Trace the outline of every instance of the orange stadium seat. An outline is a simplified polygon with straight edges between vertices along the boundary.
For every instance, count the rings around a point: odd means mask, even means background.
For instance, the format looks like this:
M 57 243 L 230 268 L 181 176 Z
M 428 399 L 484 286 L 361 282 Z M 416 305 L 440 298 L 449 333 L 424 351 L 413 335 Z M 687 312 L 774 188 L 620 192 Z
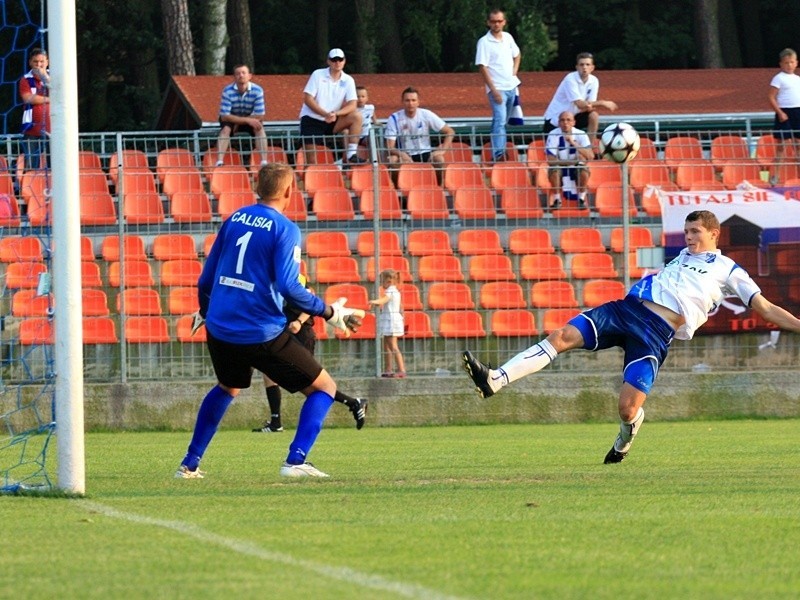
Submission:
M 352 200 L 350 194 L 345 188 L 340 189 L 327 189 L 317 191 L 312 200 L 312 209 L 318 220 L 323 221 L 337 220 L 348 221 L 352 221 L 355 216 Z
M 218 158 L 218 152 L 216 147 L 211 147 L 202 155 L 201 165 L 201 169 L 205 177 L 210 180 L 213 174 Z M 231 147 L 229 147 L 227 152 L 223 157 L 223 166 L 243 166 L 242 160 L 240 154 Z
M 441 337 L 448 338 L 464 338 L 485 337 L 486 333 L 483 326 L 483 319 L 479 312 L 472 310 L 454 310 L 442 312 L 439 316 L 439 333 Z
M 481 164 L 485 170 L 490 171 L 495 164 L 493 157 L 492 145 L 491 142 L 486 142 L 481 149 Z M 500 164 L 519 163 L 519 153 L 515 145 L 509 140 L 506 144 L 503 160 Z
M 398 169 L 397 180 L 397 187 L 403 194 L 408 195 L 411 190 L 416 189 L 432 189 L 440 187 L 438 183 L 436 173 L 434 167 L 429 163 L 415 163 L 401 163 Z
M 232 214 L 243 207 L 251 205 L 256 202 L 256 195 L 251 191 L 241 190 L 239 191 L 227 191 L 222 193 L 218 198 L 217 210 L 221 218 L 225 220 Z
M 444 181 L 444 188 L 453 195 L 457 190 L 465 188 L 486 188 L 483 174 L 480 167 L 473 163 L 450 163 L 445 166 Z
M 316 260 L 316 271 L 311 280 L 321 283 L 356 283 L 361 281 L 356 260 L 351 257 L 323 257 Z
M 694 183 L 699 182 L 716 181 L 713 164 L 709 161 L 699 159 L 693 162 L 683 162 L 676 165 L 675 183 L 683 190 L 689 190 Z
M 506 309 L 494 311 L 491 316 L 490 328 L 492 334 L 498 337 L 508 337 L 535 336 L 539 334 L 536 324 L 535 317 L 530 311 L 521 309 Z
M 607 160 L 594 160 L 589 163 L 590 174 L 587 185 L 588 189 L 591 193 L 596 193 L 598 188 L 602 184 L 616 184 L 616 187 L 621 187 L 622 178 L 621 177 L 621 165 L 612 162 Z
M 687 136 L 675 136 L 668 139 L 665 146 L 664 157 L 667 166 L 672 170 L 677 169 L 678 165 L 682 163 L 689 163 L 703 160 L 702 145 L 698 138 Z
M 412 256 L 441 255 L 449 255 L 453 254 L 449 235 L 446 231 L 437 229 L 433 230 L 427 230 L 418 229 L 409 231 L 407 243 L 407 251 Z
M 501 191 L 500 202 L 500 208 L 508 219 L 531 219 L 543 217 L 544 212 L 539 194 L 536 188 L 530 187 L 522 189 L 505 189 Z
M 135 149 L 122 149 L 119 153 L 115 152 L 111 154 L 109 161 L 109 176 L 115 187 L 119 182 L 119 178 L 120 166 L 122 166 L 122 173 L 138 171 L 140 172 L 149 171 L 149 162 L 147 156 L 143 151 Z
M 543 333 L 548 335 L 564 326 L 569 320 L 578 315 L 580 311 L 570 308 L 557 308 L 546 310 L 543 315 L 542 324 Z
M 91 238 L 87 236 L 81 236 L 80 240 L 81 258 L 82 261 L 94 261 L 95 259 L 94 247 L 93 242 Z
M 186 343 L 204 343 L 208 340 L 205 325 L 201 325 L 196 332 L 192 333 L 193 321 L 193 315 L 189 314 L 180 316 L 176 323 L 176 338 L 179 342 Z M 325 339 L 325 338 L 318 335 L 318 339 Z
M 430 318 L 428 314 L 419 310 L 408 310 L 404 312 L 404 318 L 406 329 L 405 338 L 414 339 L 428 339 L 433 337 L 433 331 L 431 325 Z
M 493 255 L 478 255 L 470 257 L 468 268 L 468 275 L 470 280 L 475 281 L 508 281 L 515 280 L 516 276 L 512 267 L 511 259 L 505 255 L 491 254 Z
M 160 197 L 156 191 L 153 175 L 148 171 L 126 171 L 122 178 L 122 189 L 123 215 L 129 224 L 158 224 L 164 222 L 164 212 Z
M 561 256 L 554 254 L 528 254 L 520 257 L 520 261 L 519 272 L 522 279 L 531 280 L 542 280 L 565 279 L 567 277 Z
M 108 304 L 108 299 L 106 294 L 103 290 L 91 288 L 84 288 L 82 291 L 82 316 L 87 317 L 91 317 L 108 316 L 110 312 Z
M 133 316 L 126 319 L 125 324 L 125 340 L 129 343 L 166 343 L 170 341 L 168 325 L 166 319 L 160 316 Z
M 518 283 L 510 281 L 499 281 L 482 284 L 479 294 L 479 304 L 482 309 L 508 309 L 525 308 L 526 304 L 522 287 Z
M 0 171 L 0 226 L 7 227 L 17 227 L 20 223 L 20 212 L 18 202 L 13 190 L 13 183 L 10 176 L 6 173 Z M 47 218 L 47 204 L 46 199 L 43 199 L 45 208 L 43 216 L 36 215 L 38 218 L 38 222 L 31 222 L 35 225 L 40 225 L 44 223 Z M 31 204 L 28 207 L 30 213 Z M 7 185 L 9 191 L 5 190 Z M 29 213 L 29 219 L 31 218 Z
M 626 290 L 624 284 L 620 281 L 616 280 L 598 279 L 593 279 L 585 282 L 582 293 L 582 305 L 588 308 L 598 307 L 603 303 L 624 298 Z
M 430 189 L 413 189 L 409 191 L 406 204 L 409 215 L 413 219 L 447 219 L 449 216 L 449 210 L 444 192 L 441 188 L 432 188 Z
M 665 163 L 661 161 L 639 160 L 632 161 L 629 168 L 630 180 L 630 185 L 637 193 L 641 193 L 647 185 L 658 186 L 671 183 L 669 171 Z
M 0 262 L 7 263 L 30 261 L 41 261 L 43 258 L 43 247 L 41 242 L 38 237 L 32 236 L 9 236 L 0 238 Z
M 89 150 L 81 150 L 79 153 L 79 170 L 103 171 L 102 162 L 100 157 L 96 152 Z
M 605 247 L 602 241 L 602 236 L 599 230 L 591 227 L 580 227 L 578 228 L 567 228 L 561 231 L 559 243 L 560 250 L 565 253 L 605 252 Z
M 304 188 L 307 194 L 313 199 L 316 193 L 323 190 L 346 190 L 344 179 L 341 171 L 336 165 L 328 164 L 315 164 L 306 166 L 304 177 Z
M 452 255 L 428 255 L 420 257 L 418 266 L 419 278 L 423 281 L 450 281 L 463 282 L 464 278 L 459 259 Z
M 11 314 L 15 317 L 46 317 L 50 308 L 51 308 L 53 299 L 51 295 L 37 295 L 36 290 L 32 289 L 20 289 L 13 294 L 11 301 Z
M 171 199 L 178 193 L 204 193 L 205 191 L 200 172 L 196 167 L 188 167 L 184 170 L 168 170 L 161 180 L 161 190 L 167 197 Z
M 196 286 L 202 270 L 202 265 L 198 259 L 191 260 L 178 259 L 164 261 L 161 267 L 160 278 L 160 283 L 164 286 Z
M 353 308 L 360 308 L 366 310 L 370 310 L 369 299 L 369 294 L 367 290 L 363 285 L 350 283 L 342 283 L 328 286 L 325 291 L 324 298 L 326 304 L 331 304 L 342 297 L 347 298 L 347 306 Z
M 571 278 L 576 279 L 613 278 L 619 277 L 614 265 L 612 255 L 605 253 L 595 253 L 591 252 L 575 254 L 572 258 L 570 266 Z
M 255 179 L 263 161 L 270 163 L 277 163 L 290 164 L 288 156 L 285 150 L 279 146 L 267 146 L 266 151 L 263 156 L 259 150 L 255 149 L 250 153 L 249 169 Z
M 210 234 L 206 235 L 203 241 L 203 255 L 207 257 L 209 254 L 217 235 L 215 232 Z
M 454 210 L 460 219 L 496 219 L 496 213 L 493 196 L 490 190 L 486 188 L 461 188 L 455 191 L 454 204 Z
M 81 195 L 108 194 L 109 192 L 108 182 L 105 173 L 100 170 L 81 170 L 79 173 L 79 190 Z
M 207 194 L 203 191 L 196 192 L 178 192 L 174 193 L 170 200 L 170 213 L 175 223 L 210 223 L 212 219 L 211 205 Z
M 303 222 L 308 219 L 307 210 L 307 202 L 302 192 L 295 187 L 292 192 L 288 208 L 284 211 L 284 215 L 291 220 L 297 222 Z
M 95 262 L 91 261 L 81 261 L 81 283 L 83 288 L 99 288 L 103 286 L 99 265 Z
M 252 192 L 253 188 L 249 173 L 243 166 L 231 165 L 222 165 L 224 166 L 214 167 L 210 184 L 210 189 L 211 193 L 218 197 L 225 192 L 240 192 L 247 191 Z
M 379 218 L 383 220 L 399 220 L 403 216 L 399 197 L 395 188 L 383 188 L 378 190 L 379 210 Z M 365 189 L 360 194 L 360 209 L 363 215 L 366 220 L 373 220 L 375 213 L 375 191 L 371 189 Z
M 352 168 L 349 173 L 350 181 L 350 189 L 359 194 L 366 190 L 371 190 L 375 188 L 373 165 L 367 165 L 357 166 Z M 388 169 L 385 164 L 378 164 L 378 189 L 395 189 Z
M 82 323 L 83 343 L 92 345 L 103 344 L 115 344 L 119 342 L 116 332 L 116 326 L 114 320 L 109 317 L 87 317 L 82 317 Z
M 334 256 L 347 257 L 351 256 L 348 237 L 346 233 L 339 231 L 314 231 L 308 233 L 305 240 L 306 244 L 306 255 L 310 258 L 317 258 L 325 256 Z
M 110 287 L 120 287 L 124 275 L 124 283 L 125 287 L 150 287 L 155 284 L 150 263 L 143 260 L 126 260 L 124 263 L 124 274 L 123 272 L 123 263 L 117 261 L 109 263 L 108 278 Z
M 512 230 L 509 236 L 509 251 L 513 254 L 519 255 L 526 254 L 544 254 L 553 253 L 554 249 L 549 231 L 546 229 L 523 228 Z
M 194 237 L 188 234 L 162 234 L 156 235 L 153 241 L 152 251 L 154 259 L 163 261 L 167 260 L 186 259 L 197 259 L 197 252 Z
M 379 232 L 379 251 L 381 255 L 388 255 L 401 256 L 403 253 L 398 232 L 383 230 Z M 356 246 L 358 255 L 364 257 L 372 256 L 376 253 L 374 231 L 362 231 L 358 234 Z
M 735 135 L 720 135 L 712 139 L 710 149 L 710 156 L 712 163 L 717 170 L 721 170 L 726 164 L 746 162 L 750 160 L 750 151 L 745 141 L 741 136 Z
M 19 331 L 19 341 L 21 345 L 52 345 L 54 342 L 54 335 L 52 322 L 47 318 L 29 318 L 20 322 Z
M 367 312 L 365 316 L 362 320 L 362 324 L 359 328 L 357 332 L 351 332 L 348 334 L 338 329 L 335 330 L 335 337 L 339 339 L 356 340 L 373 340 L 377 338 L 376 323 L 376 319 L 375 314 L 371 312 Z
M 120 239 L 118 235 L 109 235 L 103 238 L 101 245 L 101 255 L 104 260 L 110 262 L 119 261 L 124 253 L 124 260 L 147 260 L 145 245 L 143 238 L 135 234 L 124 234 L 123 239 L 122 248 L 120 248 Z
M 629 251 L 632 252 L 639 248 L 649 248 L 654 247 L 654 243 L 651 230 L 646 227 L 633 226 L 629 228 Z M 610 248 L 614 252 L 620 253 L 624 251 L 624 229 L 621 227 L 616 227 L 611 230 Z
M 474 255 L 503 254 L 504 252 L 498 231 L 487 229 L 467 229 L 459 232 L 457 239 L 457 250 L 461 255 L 470 256 Z
M 119 314 L 143 316 L 144 315 L 161 315 L 162 311 L 159 294 L 155 289 L 149 288 L 128 288 L 117 294 L 116 305 L 116 309 Z
M 466 283 L 448 282 L 437 282 L 431 284 L 428 289 L 427 298 L 427 304 L 430 309 L 435 310 L 470 309 L 475 308 L 470 287 Z
M 578 306 L 574 288 L 569 281 L 555 280 L 553 281 L 539 281 L 531 285 L 530 292 L 530 303 L 533 308 L 572 308 Z
M 401 283 L 397 286 L 401 296 L 401 303 L 404 310 L 423 310 L 423 306 L 420 291 L 418 287 L 412 283 Z
M 399 272 L 401 281 L 409 282 L 414 280 L 410 267 L 408 259 L 403 256 L 397 256 L 385 255 L 380 257 L 378 264 L 378 272 L 388 269 L 392 269 Z M 368 257 L 365 269 L 367 280 L 372 283 L 376 280 L 375 267 L 375 257 Z
M 620 182 L 606 182 L 600 184 L 596 190 L 595 201 L 595 207 L 600 217 L 610 217 L 617 218 L 623 216 L 622 197 L 622 188 Z M 630 217 L 636 217 L 638 213 L 635 201 L 634 191 L 632 187 L 628 187 L 628 213 Z
M 658 155 L 656 147 L 653 141 L 649 138 L 640 135 L 640 148 L 634 160 L 654 160 L 658 159 Z
M 759 187 L 765 187 L 769 185 L 761 180 L 761 168 L 755 160 L 748 160 L 745 162 L 733 162 L 722 165 L 722 183 L 728 189 L 736 189 L 737 186 L 745 181 L 752 185 Z
M 526 166 L 518 162 L 501 162 L 490 165 L 490 184 L 493 189 L 500 191 L 508 189 L 517 189 L 519 190 L 532 188 L 530 174 Z
M 445 151 L 445 162 L 448 163 L 462 164 L 467 163 L 471 164 L 474 163 L 474 154 L 472 148 L 469 144 L 462 142 L 453 142 L 450 148 Z
M 192 314 L 199 310 L 198 291 L 196 287 L 174 287 L 170 289 L 167 304 L 169 314 L 176 315 Z
M 37 261 L 12 262 L 6 267 L 5 280 L 5 286 L 9 289 L 35 289 L 38 285 L 40 275 L 47 272 L 47 267 L 43 262 Z
M 182 148 L 166 148 L 159 151 L 156 164 L 156 173 L 163 186 L 167 172 L 190 172 L 195 169 L 199 175 L 199 170 L 195 160 L 194 155 L 190 150 Z

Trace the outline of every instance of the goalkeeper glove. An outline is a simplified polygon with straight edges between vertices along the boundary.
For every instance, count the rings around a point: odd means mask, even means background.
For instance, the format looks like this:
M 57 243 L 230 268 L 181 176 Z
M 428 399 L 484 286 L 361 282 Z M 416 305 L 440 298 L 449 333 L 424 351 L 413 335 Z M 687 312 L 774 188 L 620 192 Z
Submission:
M 327 318 L 327 322 L 335 328 L 339 329 L 344 332 L 346 337 L 349 337 L 351 331 L 355 333 L 362 324 L 362 320 L 365 315 L 365 310 L 344 307 L 348 298 L 342 297 L 330 305 L 333 314 Z
M 194 336 L 195 334 L 204 323 L 205 319 L 200 315 L 199 311 L 193 314 L 192 326 L 191 331 L 191 335 Z

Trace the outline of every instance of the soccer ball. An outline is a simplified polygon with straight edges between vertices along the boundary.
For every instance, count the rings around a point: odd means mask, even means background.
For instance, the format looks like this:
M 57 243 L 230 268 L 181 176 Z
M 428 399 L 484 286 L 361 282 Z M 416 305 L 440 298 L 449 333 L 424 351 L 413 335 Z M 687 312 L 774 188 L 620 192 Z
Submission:
M 629 161 L 635 157 L 639 150 L 640 146 L 640 137 L 634 128 L 630 125 L 626 123 L 616 123 L 606 127 L 600 137 L 599 145 L 600 155 L 615 163 L 623 163 Z

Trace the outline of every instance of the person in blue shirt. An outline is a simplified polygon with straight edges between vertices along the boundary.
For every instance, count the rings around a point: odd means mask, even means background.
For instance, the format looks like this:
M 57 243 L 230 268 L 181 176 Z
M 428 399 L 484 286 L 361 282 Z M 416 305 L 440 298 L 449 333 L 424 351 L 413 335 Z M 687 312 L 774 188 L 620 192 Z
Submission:
M 323 422 L 335 398 L 336 382 L 303 345 L 287 331 L 283 299 L 307 314 L 322 317 L 342 331 L 357 330 L 364 311 L 344 307 L 345 298 L 328 305 L 308 291 L 299 280 L 301 256 L 299 227 L 282 214 L 289 204 L 294 184 L 293 170 L 288 165 L 272 163 L 260 168 L 257 186 L 258 202 L 235 211 L 223 223 L 198 281 L 199 315 L 205 319 L 208 349 L 218 382 L 206 395 L 199 409 L 192 438 L 175 478 L 203 478 L 199 464 L 228 407 L 240 390 L 250 386 L 254 369 L 259 370 L 289 392 L 301 391 L 307 397 L 300 412 L 297 431 L 279 474 L 288 477 L 329 477 L 306 460 L 321 430 Z

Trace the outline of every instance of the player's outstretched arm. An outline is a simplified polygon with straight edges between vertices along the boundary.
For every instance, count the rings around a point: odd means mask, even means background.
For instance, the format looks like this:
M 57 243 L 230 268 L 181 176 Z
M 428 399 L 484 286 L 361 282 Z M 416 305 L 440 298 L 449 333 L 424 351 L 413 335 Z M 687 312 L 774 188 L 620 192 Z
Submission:
M 347 299 L 342 297 L 327 307 L 323 315 L 330 325 L 345 332 L 345 335 L 349 336 L 350 332 L 356 332 L 362 324 L 362 320 L 365 316 L 365 311 L 361 309 L 350 308 L 345 306 Z
M 800 333 L 800 320 L 781 307 L 772 303 L 761 294 L 757 294 L 751 302 L 751 308 L 766 320 L 777 325 L 782 329 Z

